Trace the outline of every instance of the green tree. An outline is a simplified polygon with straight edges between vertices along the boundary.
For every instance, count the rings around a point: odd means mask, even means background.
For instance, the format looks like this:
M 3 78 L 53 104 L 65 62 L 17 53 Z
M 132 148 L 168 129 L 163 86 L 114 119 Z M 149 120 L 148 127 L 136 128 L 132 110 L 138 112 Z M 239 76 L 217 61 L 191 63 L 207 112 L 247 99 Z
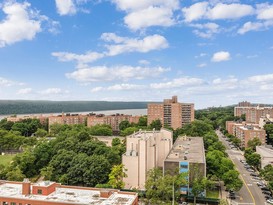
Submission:
M 229 190 L 238 191 L 242 188 L 243 184 L 242 180 L 240 179 L 239 178 L 239 172 L 236 170 L 230 170 L 225 173 L 224 173 L 222 178 L 224 182 L 227 189 Z
M 143 127 L 147 127 L 147 116 L 141 116 L 139 119 L 138 126 Z
M 163 177 L 163 171 L 157 168 L 156 168 L 149 170 L 147 180 L 145 184 L 146 194 L 146 196 L 149 201 L 149 203 L 154 204 L 168 203 L 171 201 L 178 199 L 180 195 L 180 188 L 185 185 L 186 185 L 185 174 L 177 174 L 173 176 L 166 174 L 165 173 Z M 174 196 L 176 198 L 173 198 L 173 194 Z
M 250 165 L 256 167 L 254 168 L 259 168 L 260 166 L 261 161 L 261 157 L 260 155 L 256 153 L 251 153 L 253 154 L 247 155 L 246 162 Z
M 261 142 L 259 138 L 258 137 L 254 137 L 253 139 L 248 141 L 247 146 L 247 147 L 253 149 L 251 150 L 256 151 L 256 146 L 260 146 L 261 144 Z
M 49 166 L 42 168 L 40 172 L 40 175 L 44 177 L 44 180 L 50 180 L 52 178 L 53 172 L 53 167 Z
M 131 127 L 131 125 L 129 121 L 127 120 L 123 120 L 125 121 L 120 122 L 119 126 L 119 130 L 121 131 L 127 129 L 125 128 Z
M 160 120 L 158 119 L 153 121 L 152 121 L 150 125 L 151 129 L 160 130 L 162 128 L 162 124 Z
M 7 172 L 6 176 L 7 180 L 12 181 L 22 181 L 26 176 L 24 175 L 19 167 L 14 167 L 13 169 Z
M 273 145 L 273 124 L 266 124 L 264 125 L 264 129 L 266 132 L 267 140 L 267 144 L 269 144 Z
M 39 127 L 35 133 L 35 136 L 41 138 L 46 136 L 47 135 L 47 131 L 43 129 L 40 128 Z
M 269 165 L 266 165 L 260 172 L 262 176 L 263 176 L 266 181 L 273 181 L 273 167 L 270 163 Z
M 120 136 L 128 136 L 134 133 L 135 131 L 136 133 L 139 129 L 136 127 L 129 127 L 121 131 Z
M 125 184 L 122 179 L 127 177 L 127 174 L 125 172 L 127 171 L 124 166 L 125 165 L 121 164 L 119 165 L 114 165 L 111 169 L 111 171 L 109 175 L 109 181 L 108 183 L 113 187 L 111 188 L 120 189 L 124 188 Z

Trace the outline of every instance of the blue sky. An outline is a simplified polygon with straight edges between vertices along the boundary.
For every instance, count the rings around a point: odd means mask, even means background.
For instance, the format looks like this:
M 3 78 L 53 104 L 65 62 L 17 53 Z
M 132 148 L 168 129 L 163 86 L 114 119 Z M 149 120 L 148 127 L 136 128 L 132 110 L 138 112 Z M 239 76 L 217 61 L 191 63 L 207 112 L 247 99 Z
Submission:
M 180 102 L 194 102 L 197 108 L 234 104 L 240 101 L 245 100 L 257 103 L 273 103 L 273 4 L 271 0 L 264 1 L 252 0 L 245 1 L 235 0 L 186 1 L 172 0 L 79 0 L 4 0 L 0 4 L 0 99 L 53 100 L 98 100 L 121 101 L 160 101 L 164 98 L 169 98 L 173 95 L 177 95 Z

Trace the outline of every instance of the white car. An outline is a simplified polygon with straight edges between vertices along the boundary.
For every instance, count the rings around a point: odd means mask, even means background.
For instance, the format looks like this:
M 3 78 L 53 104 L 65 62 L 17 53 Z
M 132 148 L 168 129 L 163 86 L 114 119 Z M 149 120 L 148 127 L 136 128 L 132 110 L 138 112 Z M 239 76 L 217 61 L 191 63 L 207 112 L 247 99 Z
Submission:
M 273 200 L 272 199 L 268 199 L 267 202 L 267 203 L 272 204 L 273 204 Z

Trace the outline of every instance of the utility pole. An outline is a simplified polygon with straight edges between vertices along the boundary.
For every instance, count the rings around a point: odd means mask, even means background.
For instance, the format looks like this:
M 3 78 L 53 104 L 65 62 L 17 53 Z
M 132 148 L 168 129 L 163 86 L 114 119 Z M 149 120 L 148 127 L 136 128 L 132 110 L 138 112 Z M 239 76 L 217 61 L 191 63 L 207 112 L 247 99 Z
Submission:
M 173 190 L 173 192 L 172 195 L 173 193 L 172 200 L 172 205 L 174 205 L 174 178 L 173 181 L 173 188 L 172 186 Z

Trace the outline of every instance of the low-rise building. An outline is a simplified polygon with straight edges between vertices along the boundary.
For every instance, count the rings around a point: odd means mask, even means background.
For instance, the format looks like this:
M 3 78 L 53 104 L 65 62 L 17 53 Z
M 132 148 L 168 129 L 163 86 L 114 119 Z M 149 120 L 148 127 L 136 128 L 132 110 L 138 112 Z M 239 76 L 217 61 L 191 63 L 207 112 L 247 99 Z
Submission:
M 140 116 L 136 116 L 120 114 L 106 115 L 101 114 L 95 115 L 95 114 L 87 117 L 87 126 L 90 127 L 97 125 L 101 125 L 103 124 L 110 125 L 113 131 L 119 131 L 119 125 L 121 122 L 126 120 L 130 122 L 128 123 L 138 123 L 139 121 Z
M 268 113 L 266 116 L 262 116 L 259 121 L 259 126 L 260 128 L 264 128 L 264 125 L 269 124 L 273 124 L 273 119 Z
M 66 114 L 62 113 L 62 115 L 54 116 L 50 116 L 48 119 L 48 121 L 49 127 L 54 124 L 59 124 L 63 125 L 65 124 L 70 125 L 85 124 L 87 116 L 86 115 L 76 114 Z
M 261 157 L 261 166 L 262 170 L 266 165 L 270 165 L 269 164 L 273 166 L 273 147 L 270 145 L 266 145 L 264 146 L 256 146 L 256 153 L 258 153 Z
M 190 194 L 192 189 L 191 184 L 196 173 L 193 172 L 198 172 L 198 176 L 199 175 L 206 177 L 206 164 L 204 144 L 202 137 L 190 137 L 184 136 L 178 138 L 174 144 L 168 155 L 164 161 L 164 173 L 168 173 L 172 174 L 176 173 L 177 169 L 180 173 L 187 173 L 188 175 L 187 179 L 188 183 L 186 186 L 181 186 L 181 192 Z
M 257 124 L 252 124 L 244 122 L 238 123 L 239 122 L 227 121 L 226 124 L 226 128 L 228 132 L 228 133 L 233 135 L 241 140 L 241 144 L 240 147 L 247 147 L 248 141 L 253 139 L 254 138 L 259 138 L 262 144 L 265 144 L 266 142 L 266 133 L 264 129 L 259 128 L 259 125 Z
M 92 204 L 97 205 L 118 205 L 122 204 L 127 205 L 138 205 L 138 197 L 136 193 L 130 192 L 122 192 L 118 190 L 112 189 L 104 189 L 83 187 L 71 186 L 66 186 L 53 182 L 46 181 L 32 184 L 27 179 L 22 182 L 0 181 L 0 204 L 3 205 L 88 205 Z
M 170 130 L 162 129 L 159 131 L 140 131 L 126 137 L 126 153 L 122 157 L 122 162 L 127 170 L 126 173 L 127 177 L 122 180 L 125 182 L 125 188 L 133 188 L 144 189 L 148 171 L 154 168 L 159 167 L 163 167 L 164 160 L 168 154 L 172 147 L 173 138 L 173 134 Z

